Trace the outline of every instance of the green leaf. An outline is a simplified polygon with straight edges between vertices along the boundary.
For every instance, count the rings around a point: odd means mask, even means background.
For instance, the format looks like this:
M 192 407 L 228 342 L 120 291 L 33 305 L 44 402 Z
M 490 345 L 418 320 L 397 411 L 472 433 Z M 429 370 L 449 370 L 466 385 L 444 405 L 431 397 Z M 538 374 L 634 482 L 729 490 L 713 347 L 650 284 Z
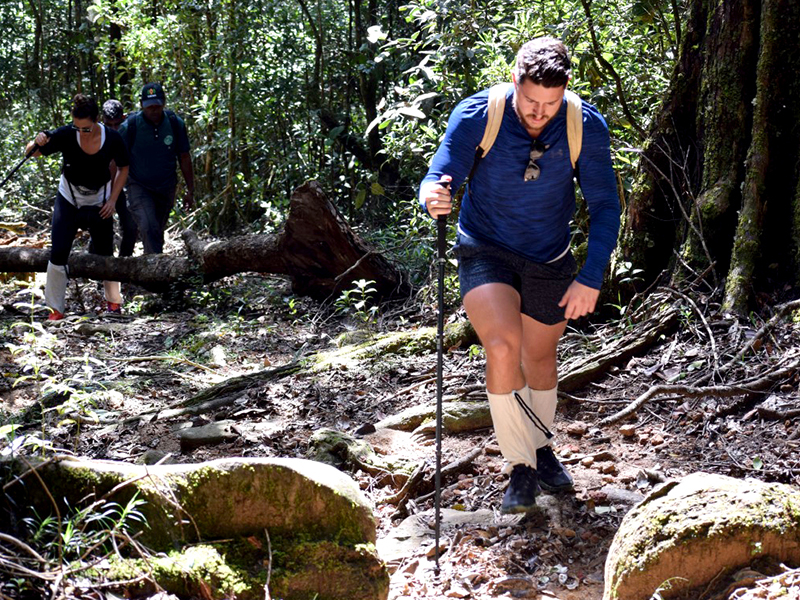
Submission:
M 418 108 L 411 106 L 406 106 L 398 109 L 399 113 L 410 117 L 422 119 L 426 118 L 426 114 Z
M 370 190 L 372 194 L 378 196 L 386 194 L 384 188 L 377 182 L 375 182 L 371 184 L 371 190 Z
M 753 467 L 756 470 L 762 470 L 763 466 L 763 462 L 761 458 L 759 457 L 754 457 L 752 461 Z
M 355 209 L 360 209 L 364 205 L 366 198 L 367 193 L 365 188 L 361 188 L 356 197 L 354 205 Z
M 367 33 L 367 38 L 369 42 L 374 44 L 386 39 L 387 37 L 386 33 L 383 32 L 380 25 L 375 25 L 368 28 Z

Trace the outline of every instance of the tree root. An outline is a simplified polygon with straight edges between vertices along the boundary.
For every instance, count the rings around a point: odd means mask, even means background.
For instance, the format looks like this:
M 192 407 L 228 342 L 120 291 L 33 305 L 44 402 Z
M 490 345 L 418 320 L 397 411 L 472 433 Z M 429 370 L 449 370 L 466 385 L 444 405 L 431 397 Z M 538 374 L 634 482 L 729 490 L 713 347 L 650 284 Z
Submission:
M 609 425 L 620 421 L 633 414 L 648 402 L 654 398 L 665 395 L 680 395 L 686 397 L 702 397 L 706 396 L 729 397 L 756 392 L 762 392 L 770 388 L 779 380 L 792 375 L 800 368 L 800 359 L 793 359 L 787 366 L 779 367 L 757 379 L 730 385 L 710 386 L 703 387 L 680 385 L 661 385 L 651 388 L 622 410 L 615 413 L 601 420 L 599 425 Z

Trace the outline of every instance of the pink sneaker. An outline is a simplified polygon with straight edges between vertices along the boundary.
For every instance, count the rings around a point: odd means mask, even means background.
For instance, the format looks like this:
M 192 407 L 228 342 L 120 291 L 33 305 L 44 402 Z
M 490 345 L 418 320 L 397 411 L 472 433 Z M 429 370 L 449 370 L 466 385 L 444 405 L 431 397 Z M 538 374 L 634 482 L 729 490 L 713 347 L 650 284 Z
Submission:
M 51 309 L 52 311 L 49 315 L 47 319 L 49 321 L 56 321 L 61 320 L 65 318 L 65 314 L 53 309 Z
M 121 314 L 121 304 L 117 303 L 109 302 L 107 302 L 107 313 L 117 314 Z

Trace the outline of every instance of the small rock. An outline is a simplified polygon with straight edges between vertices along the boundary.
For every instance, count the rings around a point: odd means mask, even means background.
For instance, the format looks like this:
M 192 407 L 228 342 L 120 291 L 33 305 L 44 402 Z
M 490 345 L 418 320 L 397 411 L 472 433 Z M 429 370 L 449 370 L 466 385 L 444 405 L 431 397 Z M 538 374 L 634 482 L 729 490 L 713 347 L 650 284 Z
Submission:
M 161 451 L 154 449 L 148 449 L 134 461 L 138 464 L 150 465 L 154 465 L 158 463 L 163 464 L 174 464 L 175 460 L 171 458 L 171 453 Z
M 587 456 L 582 459 L 581 458 L 580 464 L 585 467 L 591 467 L 594 463 L 594 458 L 591 456 Z
M 211 349 L 210 354 L 211 358 L 209 362 L 213 366 L 221 367 L 225 367 L 227 364 L 225 348 L 220 345 L 216 345 Z
M 664 443 L 665 441 L 663 436 L 657 433 L 650 438 L 650 443 L 654 446 L 660 445 Z
M 496 456 L 501 454 L 501 451 L 499 445 L 493 444 L 487 444 L 484 449 L 485 455 L 492 455 Z
M 517 538 L 510 541 L 508 545 L 513 550 L 519 550 L 527 546 L 527 541 L 521 538 Z
M 609 451 L 605 450 L 591 454 L 595 461 L 599 462 L 602 461 L 609 461 L 616 462 L 619 460 L 617 456 Z
M 573 538 L 577 535 L 575 531 L 571 529 L 563 527 L 554 527 L 552 529 L 553 533 L 562 537 Z
M 581 437 L 585 435 L 589 429 L 589 425 L 587 423 L 580 421 L 575 421 L 566 426 L 566 430 L 568 434 L 578 437 Z
M 234 421 L 224 421 L 214 422 L 201 427 L 194 427 L 181 430 L 178 435 L 180 442 L 182 452 L 188 452 L 205 445 L 213 445 L 226 441 L 230 441 L 239 437 L 239 433 L 235 430 Z
M 361 436 L 373 434 L 377 431 L 376 427 L 371 423 L 367 423 L 360 426 L 359 428 L 355 430 L 353 434 L 357 436 Z
M 606 495 L 606 499 L 611 503 L 632 506 L 639 503 L 644 499 L 644 495 L 641 493 L 613 486 L 605 486 L 600 490 Z
M 606 474 L 614 474 L 617 472 L 617 468 L 615 464 L 611 463 L 604 463 L 600 468 L 601 473 Z
M 628 438 L 633 437 L 637 434 L 637 429 L 635 425 L 631 424 L 627 424 L 620 427 L 619 431 L 622 436 Z

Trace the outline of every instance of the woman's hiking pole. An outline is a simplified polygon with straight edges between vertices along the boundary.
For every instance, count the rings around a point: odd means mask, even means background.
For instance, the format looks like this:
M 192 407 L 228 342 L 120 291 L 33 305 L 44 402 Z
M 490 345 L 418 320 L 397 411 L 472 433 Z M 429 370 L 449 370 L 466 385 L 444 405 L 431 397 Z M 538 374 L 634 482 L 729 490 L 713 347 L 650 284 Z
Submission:
M 39 149 L 38 145 L 34 144 L 29 152 L 25 156 L 23 160 L 16 165 L 0 184 L 0 188 L 2 188 L 28 159 L 32 157 L 35 152 Z
M 438 277 L 437 354 L 436 381 L 437 392 L 436 413 L 436 454 L 435 489 L 435 576 L 439 575 L 441 504 L 441 470 L 442 430 L 443 362 L 444 314 L 444 276 L 446 249 L 447 215 L 439 215 L 437 219 L 437 255 Z M 443 178 L 436 182 L 444 187 L 449 187 L 450 181 Z

